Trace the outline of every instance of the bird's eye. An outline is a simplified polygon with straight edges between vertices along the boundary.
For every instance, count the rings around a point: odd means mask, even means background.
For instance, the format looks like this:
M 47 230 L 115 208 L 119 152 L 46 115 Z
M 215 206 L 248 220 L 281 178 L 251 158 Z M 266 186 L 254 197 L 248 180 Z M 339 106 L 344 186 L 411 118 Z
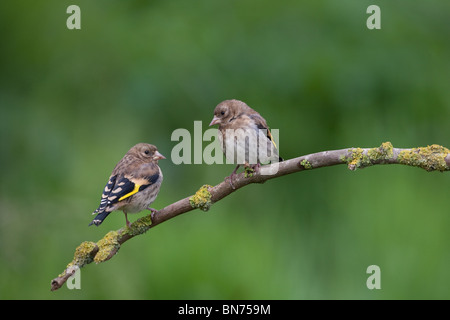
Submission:
M 145 150 L 144 153 L 148 155 L 149 154 L 149 150 Z
M 221 115 L 224 115 L 225 113 L 225 111 L 221 111 Z

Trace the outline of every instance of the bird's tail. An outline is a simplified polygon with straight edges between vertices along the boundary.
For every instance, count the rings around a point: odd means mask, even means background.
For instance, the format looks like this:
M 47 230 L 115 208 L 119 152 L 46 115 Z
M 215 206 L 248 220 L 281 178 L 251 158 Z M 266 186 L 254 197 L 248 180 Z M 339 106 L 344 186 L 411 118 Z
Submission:
M 97 226 L 99 226 L 110 213 L 111 212 L 104 211 L 100 213 L 90 222 L 89 226 L 93 224 Z

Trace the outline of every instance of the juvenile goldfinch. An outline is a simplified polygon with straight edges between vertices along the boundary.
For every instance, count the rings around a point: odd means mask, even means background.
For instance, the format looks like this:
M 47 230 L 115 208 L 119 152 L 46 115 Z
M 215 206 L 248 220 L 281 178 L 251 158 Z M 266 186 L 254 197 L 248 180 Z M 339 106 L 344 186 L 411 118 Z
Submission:
M 163 179 L 163 175 L 158 165 L 158 160 L 166 158 L 159 153 L 154 145 L 143 143 L 139 143 L 131 148 L 117 164 L 114 169 L 104 189 L 99 206 L 92 214 L 98 214 L 89 225 L 95 224 L 98 227 L 112 211 L 119 210 L 124 212 L 127 226 L 130 226 L 127 216 L 128 213 L 136 213 L 146 209 L 151 210 L 153 214 L 156 210 L 148 207 L 157 197 Z
M 233 188 L 232 179 L 241 164 L 258 171 L 261 163 L 284 161 L 279 157 L 277 147 L 265 120 L 260 114 L 241 101 L 232 99 L 234 100 L 226 100 L 217 105 L 214 111 L 214 116 L 209 126 L 215 125 L 219 124 L 218 137 L 222 149 L 228 162 L 238 164 L 229 178 L 230 183 Z

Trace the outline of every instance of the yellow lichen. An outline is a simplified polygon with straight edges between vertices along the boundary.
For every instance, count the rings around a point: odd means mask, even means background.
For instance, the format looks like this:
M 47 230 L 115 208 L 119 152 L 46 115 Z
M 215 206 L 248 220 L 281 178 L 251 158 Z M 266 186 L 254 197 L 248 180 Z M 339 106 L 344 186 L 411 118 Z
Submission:
M 250 167 L 245 167 L 244 170 L 244 177 L 247 178 L 248 178 L 252 177 L 255 172 L 255 170 Z
M 97 246 L 94 242 L 86 241 L 84 242 L 83 242 L 77 247 L 75 251 L 73 260 L 68 264 L 64 272 L 64 273 L 59 275 L 60 277 L 65 275 L 66 273 L 67 272 L 71 272 L 76 270 L 74 269 L 80 268 L 87 264 L 91 263 L 93 259 L 94 251 L 98 250 Z
M 389 142 L 383 142 L 380 147 L 376 148 L 373 148 L 368 151 L 368 156 L 371 162 L 379 162 L 385 160 L 387 160 L 393 158 L 393 145 Z
M 189 198 L 190 205 L 194 208 L 198 208 L 204 211 L 208 211 L 212 204 L 211 199 L 211 194 L 208 189 L 212 187 L 211 185 L 203 185 L 194 195 Z
M 304 169 L 308 170 L 313 168 L 311 163 L 308 160 L 304 159 L 300 162 L 301 167 L 302 165 Z
M 358 168 L 362 168 L 367 166 L 371 164 L 368 155 L 364 153 L 364 149 L 360 148 L 351 148 L 350 150 L 349 148 L 350 156 L 347 160 L 348 168 L 351 170 L 355 170 Z
M 152 223 L 151 219 L 151 215 L 149 214 L 133 222 L 129 228 L 127 227 L 125 231 L 129 234 L 133 236 L 145 233 L 150 227 Z
M 111 258 L 117 251 L 120 247 L 118 240 L 119 235 L 117 231 L 109 231 L 103 238 L 97 242 L 98 249 L 99 249 L 97 254 L 95 255 L 94 260 L 97 263 L 103 262 Z
M 359 168 L 364 168 L 371 165 L 385 162 L 385 161 L 393 158 L 393 145 L 389 142 L 385 142 L 381 144 L 381 146 L 376 148 L 372 148 L 368 150 L 360 148 L 352 148 L 347 151 L 349 152 L 348 156 L 342 155 L 340 158 L 341 161 L 347 163 L 350 170 L 355 170 Z
M 76 248 L 73 261 L 78 265 L 81 267 L 82 266 L 91 262 L 92 262 L 92 255 L 91 255 L 93 250 L 97 250 L 97 246 L 94 242 L 86 241 L 82 243 Z
M 443 171 L 450 170 L 445 160 L 446 156 L 449 154 L 450 150 L 444 147 L 439 145 L 434 144 L 430 146 L 415 148 L 401 151 L 398 156 L 398 162 L 406 165 L 419 167 L 424 169 L 427 171 Z

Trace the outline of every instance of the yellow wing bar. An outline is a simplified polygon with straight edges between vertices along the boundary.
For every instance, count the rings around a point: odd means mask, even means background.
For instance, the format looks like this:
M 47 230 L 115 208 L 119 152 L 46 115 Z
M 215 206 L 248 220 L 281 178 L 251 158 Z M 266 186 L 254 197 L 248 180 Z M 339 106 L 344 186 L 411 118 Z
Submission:
M 132 191 L 125 195 L 118 199 L 120 200 L 117 201 L 121 201 L 129 197 L 138 192 L 140 187 L 142 186 L 138 184 L 135 184 L 134 189 Z

